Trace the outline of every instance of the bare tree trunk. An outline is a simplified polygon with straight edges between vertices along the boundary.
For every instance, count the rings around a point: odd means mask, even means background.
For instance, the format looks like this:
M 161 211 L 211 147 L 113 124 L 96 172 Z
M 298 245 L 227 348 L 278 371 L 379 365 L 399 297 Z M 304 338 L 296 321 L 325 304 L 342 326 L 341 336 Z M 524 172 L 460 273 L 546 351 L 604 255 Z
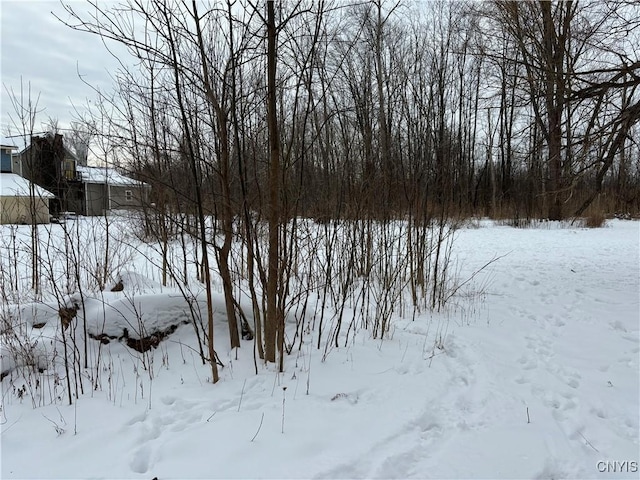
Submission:
M 184 138 L 187 145 L 189 165 L 193 176 L 197 212 L 199 221 L 200 239 L 202 250 L 202 264 L 207 304 L 208 349 L 210 366 L 212 370 L 212 382 L 217 383 L 219 377 L 214 346 L 214 321 L 212 299 L 211 278 L 206 227 L 206 221 L 200 184 L 201 176 L 198 166 L 187 116 L 182 95 L 182 87 L 179 75 L 179 66 L 176 49 L 176 45 L 174 41 L 169 19 L 166 17 L 167 30 L 169 35 L 169 46 L 171 50 L 172 63 L 176 93 L 181 116 L 182 126 L 184 130 Z
M 550 175 L 549 189 L 552 196 L 549 206 L 549 220 L 562 220 L 562 203 L 560 191 L 563 187 L 562 176 L 562 140 L 563 136 L 562 123 L 562 116 L 564 108 L 564 74 L 563 69 L 564 45 L 558 43 L 554 21 L 551 11 L 552 6 L 551 2 L 541 1 L 540 6 L 543 19 L 543 49 L 546 69 L 545 76 L 545 101 L 547 114 L 548 154 L 548 159 Z M 570 9 L 572 2 L 568 0 L 566 8 Z
M 277 54 L 276 50 L 277 32 L 275 21 L 275 8 L 273 0 L 268 0 L 267 5 L 267 118 L 270 151 L 269 162 L 268 257 L 267 298 L 267 307 L 264 332 L 265 350 L 265 361 L 270 362 L 276 362 L 276 350 L 279 345 L 282 350 L 282 343 L 277 345 L 277 333 L 284 321 L 277 309 L 278 303 L 277 298 L 279 279 L 279 234 L 280 212 L 280 145 L 276 105 L 276 68 Z
M 221 277 L 223 282 L 223 287 L 230 337 L 231 348 L 241 347 L 234 301 L 229 260 L 233 235 L 233 217 L 231 203 L 229 157 L 230 157 L 228 131 L 229 125 L 227 113 L 212 87 L 201 27 L 197 9 L 197 2 L 192 0 L 193 16 L 195 22 L 206 97 L 214 110 L 218 127 L 218 146 L 217 151 L 220 163 L 219 182 L 222 194 L 222 227 L 224 238 L 222 247 L 218 251 L 217 259 Z M 233 51 L 233 45 L 231 41 L 231 48 Z M 235 55 L 232 50 L 231 55 Z

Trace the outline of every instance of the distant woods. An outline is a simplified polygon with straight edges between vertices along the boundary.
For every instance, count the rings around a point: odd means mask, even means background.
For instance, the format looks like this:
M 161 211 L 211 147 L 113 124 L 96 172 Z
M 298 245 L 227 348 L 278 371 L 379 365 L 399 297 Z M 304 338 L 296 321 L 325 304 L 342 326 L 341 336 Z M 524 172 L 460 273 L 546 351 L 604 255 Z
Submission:
M 65 22 L 74 28 L 97 33 L 126 45 L 134 60 L 122 62 L 136 66 L 115 72 L 115 91 L 103 97 L 96 115 L 109 117 L 108 134 L 130 168 L 154 185 L 157 203 L 183 210 L 201 200 L 206 211 L 239 216 L 245 209 L 262 213 L 274 200 L 270 186 L 277 181 L 279 214 L 284 218 L 296 215 L 324 218 L 374 216 L 400 217 L 411 209 L 436 214 L 558 219 L 584 212 L 594 200 L 607 214 L 639 212 L 640 150 L 638 143 L 640 64 L 638 56 L 640 6 L 632 2 L 387 2 L 382 0 L 369 2 L 274 2 L 274 27 L 269 30 L 269 4 L 246 2 L 125 2 L 127 6 L 103 10 L 97 5 L 82 13 L 80 5 L 67 6 L 72 19 Z M 268 43 L 275 35 L 278 44 L 271 50 Z

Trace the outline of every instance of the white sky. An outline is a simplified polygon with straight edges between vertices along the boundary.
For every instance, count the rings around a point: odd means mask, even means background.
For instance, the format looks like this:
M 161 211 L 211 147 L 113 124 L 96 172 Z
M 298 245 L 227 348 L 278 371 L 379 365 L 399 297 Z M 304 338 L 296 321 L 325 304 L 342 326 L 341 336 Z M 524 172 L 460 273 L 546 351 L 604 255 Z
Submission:
M 92 101 L 97 97 L 92 90 L 79 79 L 78 72 L 91 84 L 107 91 L 112 87 L 109 73 L 115 70 L 119 64 L 107 51 L 98 37 L 70 29 L 55 18 L 51 12 L 56 12 L 63 20 L 68 17 L 58 0 L 40 1 L 0 0 L 1 64 L 1 75 L 2 83 L 0 136 L 18 133 L 10 118 L 16 116 L 6 89 L 13 89 L 16 95 L 20 95 L 21 77 L 25 92 L 30 81 L 32 98 L 36 98 L 40 94 L 38 109 L 42 111 L 37 116 L 36 131 L 42 131 L 44 125 L 48 124 L 49 118 L 57 119 L 61 129 L 66 127 L 78 116 L 74 112 L 74 106 L 81 110 L 87 103 L 87 99 Z M 78 10 L 85 9 L 86 3 L 76 0 L 65 0 Z

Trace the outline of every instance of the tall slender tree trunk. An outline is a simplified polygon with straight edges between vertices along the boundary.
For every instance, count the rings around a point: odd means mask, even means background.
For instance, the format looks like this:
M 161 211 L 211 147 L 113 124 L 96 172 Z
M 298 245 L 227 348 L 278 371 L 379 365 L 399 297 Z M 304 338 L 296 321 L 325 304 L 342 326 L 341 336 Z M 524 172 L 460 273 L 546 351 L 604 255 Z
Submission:
M 265 361 L 270 362 L 276 362 L 277 332 L 283 320 L 279 312 L 277 299 L 279 274 L 279 233 L 280 211 L 280 146 L 277 117 L 276 90 L 276 68 L 277 54 L 276 50 L 277 32 L 275 21 L 275 9 L 274 0 L 268 0 L 267 8 L 267 117 L 270 153 L 269 157 L 268 250 L 267 305 L 264 333 L 265 349 Z
M 202 260 L 203 278 L 205 286 L 207 306 L 207 324 L 209 360 L 212 371 L 212 382 L 217 383 L 219 379 L 214 344 L 214 321 L 212 300 L 211 277 L 206 226 L 206 220 L 200 184 L 201 178 L 201 173 L 196 156 L 185 106 L 182 90 L 176 44 L 169 28 L 169 44 L 172 63 L 174 82 L 187 151 L 190 169 L 193 176 L 197 215 L 199 222 L 199 232 L 202 251 Z M 170 25 L 168 14 L 164 10 L 166 25 Z
M 545 105 L 547 110 L 549 183 L 551 198 L 548 215 L 550 220 L 559 220 L 563 218 L 562 205 L 563 174 L 562 167 L 562 147 L 563 131 L 562 118 L 564 109 L 565 91 L 564 54 L 566 35 L 566 21 L 562 31 L 556 34 L 556 28 L 552 12 L 552 2 L 540 1 L 540 6 L 543 19 L 543 49 L 546 69 L 545 76 Z M 569 17 L 573 2 L 567 1 L 565 18 Z
M 233 216 L 231 202 L 230 184 L 231 180 L 229 165 L 230 151 L 228 131 L 229 127 L 228 117 L 220 98 L 214 91 L 211 82 L 209 69 L 196 1 L 192 1 L 193 14 L 196 30 L 206 97 L 215 113 L 215 118 L 218 128 L 218 137 L 217 152 L 220 166 L 219 181 L 222 194 L 222 206 L 220 210 L 224 237 L 223 246 L 217 250 L 217 260 L 223 287 L 230 337 L 231 348 L 240 347 L 240 341 L 234 302 L 229 260 L 233 235 Z M 231 55 L 233 57 L 233 42 L 231 42 Z M 230 23 L 230 33 L 233 27 Z

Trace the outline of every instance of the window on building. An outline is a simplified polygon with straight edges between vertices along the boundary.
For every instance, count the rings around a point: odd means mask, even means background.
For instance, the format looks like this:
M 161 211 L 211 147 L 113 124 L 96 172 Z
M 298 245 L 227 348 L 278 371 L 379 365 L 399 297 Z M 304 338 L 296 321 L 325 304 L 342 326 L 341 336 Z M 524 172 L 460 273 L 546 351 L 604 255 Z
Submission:
M 125 199 L 127 202 L 131 202 L 133 199 L 133 194 L 131 190 L 125 190 Z

